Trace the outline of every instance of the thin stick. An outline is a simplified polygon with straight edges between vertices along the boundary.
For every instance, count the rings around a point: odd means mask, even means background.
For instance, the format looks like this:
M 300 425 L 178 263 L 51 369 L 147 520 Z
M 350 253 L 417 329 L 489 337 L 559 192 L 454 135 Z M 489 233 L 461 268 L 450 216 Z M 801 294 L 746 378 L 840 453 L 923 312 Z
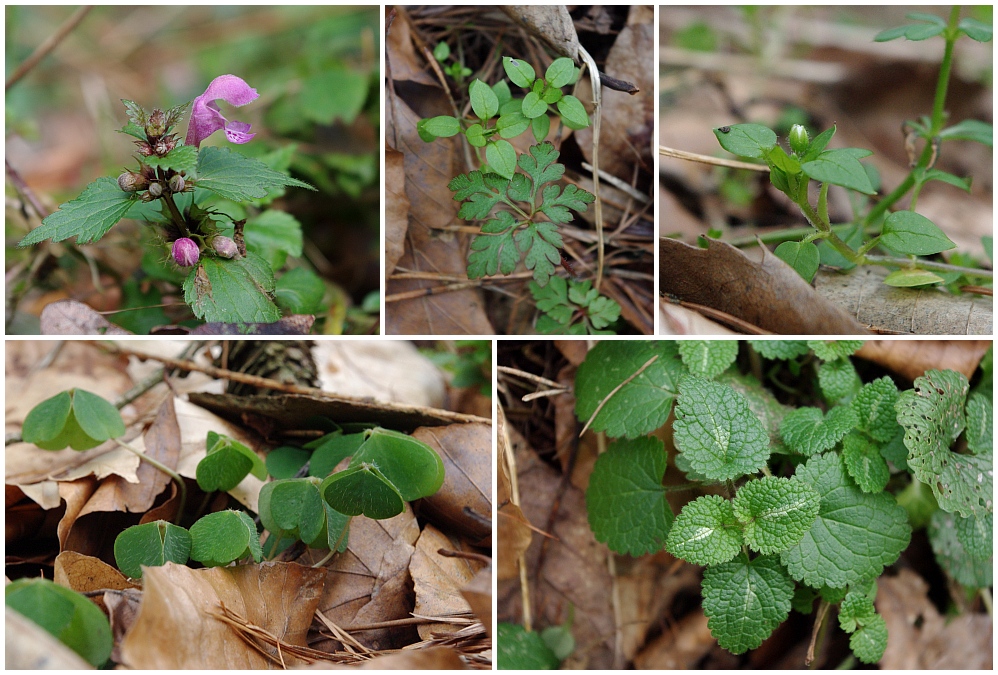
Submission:
M 58 45 L 84 18 L 94 6 L 83 6 L 78 9 L 48 38 L 15 70 L 5 83 L 5 91 L 10 89 L 13 85 L 21 79 Z
M 525 371 L 505 366 L 497 366 L 497 371 L 516 377 L 554 388 L 562 388 L 561 384 Z
M 480 286 L 481 282 L 478 279 L 473 281 L 469 281 L 431 287 L 389 295 L 386 295 L 384 302 L 388 303 L 441 294 L 446 293 L 459 291 Z
M 659 358 L 659 355 L 655 355 L 647 361 L 636 371 L 612 390 L 599 404 L 583 428 L 579 435 L 581 437 L 589 427 L 604 406 L 609 400 L 613 396 L 625 385 L 633 380 Z
M 604 265 L 605 245 L 603 233 L 602 203 L 600 193 L 599 146 L 599 141 L 601 121 L 601 94 L 600 75 L 597 65 L 592 57 L 585 49 L 579 46 L 579 54 L 589 69 L 594 104 L 592 150 L 593 183 L 595 199 L 594 215 L 598 241 L 598 249 L 597 272 L 594 284 L 594 288 L 598 291 L 601 285 Z
M 187 493 L 186 486 L 182 477 L 173 470 L 155 459 L 149 456 L 130 445 L 118 439 L 113 439 L 116 444 L 136 455 L 139 459 L 148 463 L 152 466 L 169 476 L 178 486 L 179 492 L 179 505 L 175 519 L 175 524 L 179 524 L 185 505 Z
M 812 634 L 805 661 L 805 665 L 812 669 L 816 667 L 815 663 L 815 648 L 819 638 L 819 634 L 823 634 L 822 628 L 825 624 L 825 620 L 830 604 L 822 599 L 817 613 L 815 623 L 813 627 Z
M 743 169 L 764 172 L 770 172 L 770 167 L 763 165 L 750 163 L 713 157 L 670 148 L 659 145 L 659 153 L 662 155 L 695 162 L 738 169 Z
M 492 560 L 489 556 L 473 552 L 470 552 L 441 548 L 437 550 L 438 554 L 445 557 L 452 557 L 472 560 L 486 564 L 491 564 Z
M 613 175 L 599 169 L 600 180 L 604 180 L 634 199 L 644 204 L 649 204 L 651 201 L 648 196 L 642 193 L 629 184 Z M 594 172 L 594 167 L 586 162 L 582 162 L 582 167 L 590 172 Z

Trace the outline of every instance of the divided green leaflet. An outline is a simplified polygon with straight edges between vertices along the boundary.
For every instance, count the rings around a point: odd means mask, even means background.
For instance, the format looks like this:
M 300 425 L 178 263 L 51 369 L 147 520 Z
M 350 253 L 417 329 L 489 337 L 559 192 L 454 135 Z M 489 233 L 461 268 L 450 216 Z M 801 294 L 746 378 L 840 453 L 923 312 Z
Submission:
M 781 424 L 780 433 L 787 446 L 804 455 L 813 455 L 832 448 L 852 429 L 857 425 L 858 419 L 854 410 L 848 406 L 837 406 L 824 415 L 820 409 L 812 407 L 802 407 L 787 414 Z
M 740 525 L 735 516 L 731 502 L 718 495 L 704 495 L 685 505 L 677 517 L 667 537 L 665 547 L 668 552 L 691 563 L 705 566 L 728 562 L 736 557 L 742 549 L 743 541 Z
M 744 527 L 743 537 L 750 548 L 763 554 L 778 553 L 796 545 L 811 528 L 818 514 L 821 497 L 810 484 L 795 478 L 765 476 L 757 480 L 749 481 L 739 489 L 732 503 L 734 514 Z
M 185 529 L 162 520 L 158 520 L 130 527 L 121 532 L 116 538 L 114 544 L 114 557 L 119 570 L 128 577 L 137 579 L 142 577 L 142 566 L 162 566 L 168 561 L 184 565 L 188 561 L 192 543 L 190 532 Z
M 708 567 L 704 572 L 702 585 L 703 609 L 708 618 L 708 627 L 720 646 L 737 655 L 756 648 L 788 617 L 794 592 L 794 584 L 786 574 L 775 556 L 761 556 L 750 561 L 743 555 L 733 561 Z
M 524 258 L 524 263 L 527 269 L 533 271 L 535 280 L 542 287 L 547 284 L 561 258 L 558 250 L 564 243 L 557 227 L 553 222 L 533 221 L 528 221 L 527 226 L 516 233 L 514 239 L 519 250 L 525 253 Z
M 675 444 L 696 472 L 714 480 L 729 480 L 758 471 L 764 466 L 770 455 L 769 437 L 760 420 L 753 414 L 744 398 L 730 387 L 693 375 L 686 375 L 680 382 L 673 429 Z
M 652 437 L 644 437 L 631 440 L 620 440 L 611 444 L 605 453 L 601 454 L 594 465 L 586 495 L 586 502 L 590 526 L 596 539 L 614 551 L 636 556 L 660 550 L 673 523 L 674 516 L 668 503 L 662 481 L 666 469 L 667 457 L 662 440 Z
M 711 380 L 723 372 L 734 363 L 738 353 L 738 340 L 684 340 L 679 343 L 679 352 L 684 363 L 692 374 L 700 375 Z
M 793 578 L 815 588 L 826 586 L 837 588 L 879 576 L 885 566 L 894 563 L 910 541 L 911 531 L 905 510 L 899 506 L 891 494 L 883 492 L 872 494 L 864 493 L 848 475 L 843 459 L 834 452 L 814 456 L 797 469 L 796 477 L 812 485 L 821 497 L 818 516 L 811 528 L 797 545 L 780 554 L 780 558 Z
M 594 432 L 605 431 L 609 436 L 635 438 L 652 432 L 665 424 L 678 391 L 678 381 L 685 371 L 674 343 L 666 341 L 601 341 L 589 351 L 584 362 L 578 368 L 575 385 L 576 401 L 576 416 L 585 424 L 606 399 L 590 426 Z M 639 369 L 657 355 L 656 360 L 631 379 Z

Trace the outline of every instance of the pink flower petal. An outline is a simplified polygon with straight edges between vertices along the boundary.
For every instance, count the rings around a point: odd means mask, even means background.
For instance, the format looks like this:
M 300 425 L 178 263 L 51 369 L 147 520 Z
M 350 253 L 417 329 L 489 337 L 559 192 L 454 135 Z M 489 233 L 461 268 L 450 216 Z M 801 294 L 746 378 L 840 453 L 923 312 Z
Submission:
M 255 133 L 248 133 L 251 126 L 249 123 L 244 123 L 236 121 L 232 121 L 225 124 L 225 132 L 227 137 L 230 142 L 238 144 L 243 144 L 249 142 L 255 135 Z
M 188 132 L 185 143 L 198 147 L 202 141 L 216 131 L 226 128 L 226 134 L 230 141 L 236 143 L 246 143 L 256 134 L 248 134 L 249 124 L 234 122 L 227 125 L 227 121 L 221 113 L 216 100 L 222 100 L 232 105 L 241 106 L 249 103 L 259 97 L 257 91 L 240 78 L 233 75 L 222 75 L 214 79 L 202 95 L 197 97 L 193 102 Z

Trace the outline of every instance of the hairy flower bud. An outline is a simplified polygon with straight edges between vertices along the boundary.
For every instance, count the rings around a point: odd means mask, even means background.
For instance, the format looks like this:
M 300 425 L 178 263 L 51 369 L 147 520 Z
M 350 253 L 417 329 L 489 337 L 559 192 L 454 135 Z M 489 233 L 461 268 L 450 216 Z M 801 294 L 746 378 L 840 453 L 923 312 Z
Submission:
M 144 189 L 148 186 L 149 182 L 147 178 L 141 174 L 126 171 L 120 175 L 117 180 L 120 188 L 126 192 L 133 192 Z
M 151 138 L 157 138 L 163 135 L 166 131 L 166 115 L 161 109 L 155 109 L 149 117 L 145 129 L 147 136 Z
M 175 262 L 182 267 L 190 267 L 197 264 L 200 255 L 198 246 L 191 238 L 180 238 L 173 242 L 172 255 Z
M 796 124 L 791 127 L 788 137 L 790 148 L 796 155 L 801 156 L 806 152 L 810 142 L 806 129 L 802 125 Z
M 234 240 L 228 237 L 219 235 L 212 239 L 211 244 L 216 253 L 221 257 L 229 259 L 236 257 L 239 253 L 238 248 Z
M 185 188 L 185 181 L 183 177 L 179 175 L 175 175 L 169 179 L 169 187 L 172 192 L 177 193 L 183 192 Z
M 161 196 L 163 192 L 163 187 L 161 183 L 157 182 L 153 182 L 149 184 L 148 191 L 151 197 L 157 198 Z

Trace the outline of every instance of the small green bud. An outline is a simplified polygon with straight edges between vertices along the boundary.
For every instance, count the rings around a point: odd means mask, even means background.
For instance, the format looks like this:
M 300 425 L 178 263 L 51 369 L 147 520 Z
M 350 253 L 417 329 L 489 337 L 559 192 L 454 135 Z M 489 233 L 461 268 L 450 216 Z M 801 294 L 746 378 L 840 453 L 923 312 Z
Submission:
M 793 152 L 799 156 L 804 154 L 809 146 L 810 140 L 806 130 L 803 125 L 795 124 L 790 130 L 788 138 L 790 147 Z

